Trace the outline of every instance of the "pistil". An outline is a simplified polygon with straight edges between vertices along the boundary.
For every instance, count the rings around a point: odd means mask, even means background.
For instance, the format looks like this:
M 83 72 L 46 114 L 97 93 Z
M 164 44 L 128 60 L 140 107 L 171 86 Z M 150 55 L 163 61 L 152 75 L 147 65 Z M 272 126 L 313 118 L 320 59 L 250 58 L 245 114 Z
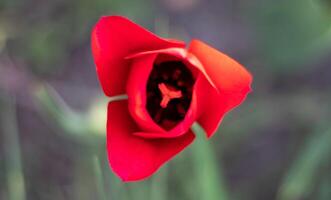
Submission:
M 166 130 L 169 130 L 176 126 L 176 125 L 186 117 L 186 113 L 189 109 L 192 97 L 192 92 L 195 80 L 190 70 L 183 62 L 179 61 L 167 61 L 159 63 L 158 62 L 154 63 L 153 69 L 150 74 L 147 84 L 146 104 L 146 108 L 152 119 L 159 125 Z
M 179 90 L 177 90 L 163 83 L 161 83 L 157 85 L 162 95 L 162 99 L 160 103 L 160 105 L 162 108 L 166 108 L 169 102 L 173 99 L 177 98 L 181 98 L 182 96 L 182 92 Z

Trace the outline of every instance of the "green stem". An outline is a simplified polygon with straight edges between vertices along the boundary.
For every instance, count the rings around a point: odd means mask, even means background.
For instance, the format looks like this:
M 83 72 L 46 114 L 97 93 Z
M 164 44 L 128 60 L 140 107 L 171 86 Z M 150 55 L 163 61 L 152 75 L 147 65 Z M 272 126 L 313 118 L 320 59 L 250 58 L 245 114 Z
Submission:
M 294 161 L 290 167 L 289 171 L 286 175 L 278 193 L 278 200 L 290 200 L 303 199 L 307 198 L 312 194 L 314 186 L 317 184 L 317 180 L 319 172 L 324 165 L 325 167 L 330 160 L 331 144 L 330 146 L 331 138 L 331 129 L 321 131 L 319 130 L 309 136 L 306 140 L 306 142 L 298 156 Z M 324 128 L 324 125 L 320 126 Z
M 104 181 L 99 157 L 96 155 L 95 154 L 92 158 L 93 168 L 95 179 L 97 192 L 100 200 L 107 200 L 104 186 Z
M 8 193 L 8 200 L 25 200 L 26 196 L 24 176 L 22 167 L 21 156 L 21 151 L 19 139 L 19 134 L 18 130 L 17 123 L 16 111 L 14 103 L 14 98 L 7 98 L 2 102 L 0 98 L 0 106 L 2 106 L 0 114 L 1 125 L 3 134 L 3 140 L 2 142 L 4 150 L 5 156 L 5 162 L 6 174 Z
M 208 142 L 205 136 L 205 133 L 201 127 L 197 124 L 194 124 L 192 128 L 196 135 L 196 140 L 192 147 L 193 148 L 194 166 L 195 173 L 197 176 L 197 182 L 199 185 L 199 190 L 200 190 L 199 194 L 202 195 L 197 199 L 220 200 L 225 200 L 229 199 L 228 194 L 227 188 L 225 183 L 221 167 L 217 165 L 217 160 L 209 140 Z
M 150 195 L 150 199 L 153 200 L 165 200 L 169 199 L 167 198 L 168 186 L 167 188 L 168 181 L 167 176 L 168 178 L 168 172 L 167 165 L 164 165 L 161 170 L 151 178 Z

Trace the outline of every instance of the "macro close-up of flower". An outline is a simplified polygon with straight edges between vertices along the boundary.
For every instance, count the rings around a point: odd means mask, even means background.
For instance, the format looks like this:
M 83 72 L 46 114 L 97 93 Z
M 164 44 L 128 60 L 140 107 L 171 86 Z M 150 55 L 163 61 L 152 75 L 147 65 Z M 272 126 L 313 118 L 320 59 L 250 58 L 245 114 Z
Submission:
M 107 148 L 110 165 L 116 174 L 124 181 L 133 181 L 143 179 L 151 175 L 162 165 L 189 145 L 196 138 L 190 127 L 196 122 L 203 128 L 208 139 L 214 134 L 226 113 L 242 103 L 251 90 L 252 76 L 246 69 L 235 60 L 201 41 L 193 39 L 187 47 L 184 42 L 171 39 L 162 38 L 157 36 L 124 17 L 118 16 L 107 16 L 101 18 L 94 27 L 92 34 L 92 50 L 99 81 L 105 94 L 109 97 L 127 95 L 127 99 L 121 99 L 110 102 L 108 106 L 107 129 Z
M 24 0 L 0 0 L 0 200 L 285 200 L 331 200 L 331 128 L 330 124 L 331 112 L 331 0 L 137 0 L 133 1 L 119 0 Z

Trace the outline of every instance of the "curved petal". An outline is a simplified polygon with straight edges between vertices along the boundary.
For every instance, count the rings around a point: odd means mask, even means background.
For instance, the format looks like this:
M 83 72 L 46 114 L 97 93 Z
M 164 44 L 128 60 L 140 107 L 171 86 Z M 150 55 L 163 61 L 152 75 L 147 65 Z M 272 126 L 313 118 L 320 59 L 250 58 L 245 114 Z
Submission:
M 231 58 L 211 47 L 197 40 L 193 40 L 188 50 L 199 59 L 206 71 L 218 90 L 217 90 L 207 81 L 205 77 L 200 76 L 197 81 L 197 87 L 198 119 L 199 123 L 205 130 L 209 138 L 215 132 L 221 121 L 225 113 L 237 106 L 244 100 L 251 89 L 252 76 L 244 67 Z
M 143 138 L 132 135 L 132 133 L 139 130 L 129 114 L 127 106 L 127 101 L 121 101 L 109 103 L 108 108 L 107 135 L 107 142 L 108 158 L 111 166 L 115 173 L 124 181 L 134 181 L 146 178 L 152 174 L 163 164 L 181 151 L 192 142 L 195 136 L 191 131 L 184 135 L 184 136 L 172 139 L 163 139 L 147 140 Z
M 192 95 L 192 100 L 191 104 L 192 104 L 190 108 L 187 112 L 185 118 L 172 129 L 169 131 L 161 130 L 163 131 L 157 132 L 144 132 L 138 131 L 140 132 L 135 132 L 134 135 L 141 136 L 141 137 L 153 139 L 158 138 L 172 138 L 179 137 L 187 133 L 187 132 L 195 121 L 196 119 L 196 112 L 194 108 L 196 108 L 197 103 L 196 99 L 197 99 L 195 91 Z
M 105 94 L 109 96 L 121 94 L 125 93 L 125 85 L 129 70 L 129 61 L 123 58 L 129 55 L 138 52 L 174 47 L 183 47 L 186 45 L 182 42 L 176 41 L 175 40 L 163 39 L 125 18 L 120 16 L 110 16 L 106 17 L 102 17 L 97 23 L 92 32 L 92 51 L 94 58 L 99 79 Z
M 215 87 L 216 87 L 209 76 L 199 60 L 192 54 L 185 49 L 183 48 L 179 48 L 173 47 L 175 48 L 167 48 L 163 49 L 155 50 L 140 52 L 130 55 L 127 56 L 126 59 L 130 59 L 146 55 L 153 54 L 166 54 L 171 55 L 178 58 L 178 59 L 182 60 L 187 64 L 192 67 L 196 69 L 205 76 L 209 83 Z
M 141 129 L 148 132 L 166 132 L 161 127 L 156 124 L 150 116 L 146 108 L 147 97 L 146 96 L 146 86 L 150 72 L 152 71 L 154 61 L 157 55 L 153 54 L 154 55 L 149 55 L 135 59 L 132 65 L 132 69 L 129 75 L 126 91 L 128 95 L 128 101 L 129 111 L 131 115 Z
M 205 131 L 208 138 L 212 136 L 216 131 L 222 119 L 226 113 L 237 106 L 242 102 L 243 102 L 247 95 L 248 91 L 244 92 L 219 92 L 213 88 L 205 78 L 204 76 L 200 76 L 196 83 L 196 87 L 198 110 L 198 117 L 197 121 L 202 127 Z
M 153 67 L 153 64 L 159 53 L 155 53 L 153 54 L 148 54 L 140 56 L 133 58 L 132 67 L 128 80 L 127 85 L 127 90 L 129 106 L 129 111 L 132 117 L 136 122 L 143 132 L 139 131 L 133 134 L 146 138 L 172 138 L 181 136 L 187 133 L 187 132 L 196 119 L 197 99 L 195 91 L 192 95 L 191 105 L 189 109 L 186 114 L 184 119 L 180 122 L 171 130 L 167 131 L 158 125 L 150 116 L 146 108 L 146 93 L 146 86 L 148 79 L 148 77 Z
M 250 91 L 250 86 L 252 81 L 252 77 L 250 73 L 241 65 L 233 59 L 217 50 L 198 40 L 193 40 L 190 44 L 188 51 L 197 57 L 202 64 L 208 75 L 211 79 L 220 92 L 225 91 L 227 92 L 232 91 L 232 92 L 237 91 Z

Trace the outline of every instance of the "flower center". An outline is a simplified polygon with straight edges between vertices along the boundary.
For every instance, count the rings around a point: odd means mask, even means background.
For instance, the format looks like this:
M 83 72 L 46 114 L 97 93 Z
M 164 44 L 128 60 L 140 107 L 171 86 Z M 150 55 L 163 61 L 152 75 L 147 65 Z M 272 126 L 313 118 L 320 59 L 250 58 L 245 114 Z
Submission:
M 146 108 L 153 120 L 162 127 L 167 130 L 169 130 L 175 126 L 179 122 L 184 119 L 186 113 L 190 106 L 191 101 L 194 82 L 194 78 L 191 72 L 185 65 L 185 64 L 179 61 L 168 61 L 166 62 L 162 62 L 158 64 L 154 64 L 153 69 L 149 77 L 147 84 L 147 103 Z
M 182 97 L 182 94 L 180 90 L 179 91 L 174 89 L 170 86 L 165 85 L 167 84 L 162 83 L 157 85 L 162 94 L 162 102 L 161 100 L 160 105 L 162 108 L 166 108 L 168 104 L 171 99 L 178 98 Z

